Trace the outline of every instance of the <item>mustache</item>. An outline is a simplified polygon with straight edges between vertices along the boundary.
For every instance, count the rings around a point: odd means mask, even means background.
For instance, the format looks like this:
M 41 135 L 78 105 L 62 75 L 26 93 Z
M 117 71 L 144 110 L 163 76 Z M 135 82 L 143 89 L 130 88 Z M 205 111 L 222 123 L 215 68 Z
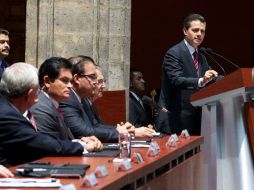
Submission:
M 5 48 L 7 49 L 3 49 L 2 52 L 6 52 L 5 51 L 9 52 L 10 50 L 10 48 Z

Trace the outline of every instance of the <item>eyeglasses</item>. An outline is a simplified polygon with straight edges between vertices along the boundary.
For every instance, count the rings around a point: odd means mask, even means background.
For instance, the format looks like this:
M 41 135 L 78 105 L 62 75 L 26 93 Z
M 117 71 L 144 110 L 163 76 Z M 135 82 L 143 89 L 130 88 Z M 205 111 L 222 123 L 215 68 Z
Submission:
M 98 82 L 98 84 L 105 84 L 106 83 L 106 79 L 99 79 Z
M 79 76 L 83 77 L 87 77 L 91 79 L 92 81 L 96 81 L 97 79 L 97 74 L 79 74 Z

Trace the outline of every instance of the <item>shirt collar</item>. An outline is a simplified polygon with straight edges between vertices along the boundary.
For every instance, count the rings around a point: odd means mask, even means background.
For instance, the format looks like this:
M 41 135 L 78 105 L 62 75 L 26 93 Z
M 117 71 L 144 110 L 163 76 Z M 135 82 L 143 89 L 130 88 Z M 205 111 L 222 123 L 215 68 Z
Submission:
M 55 99 L 50 96 L 43 90 L 41 90 L 45 95 L 45 96 L 51 100 L 53 104 L 56 108 L 57 110 L 59 108 L 59 104 Z
M 140 101 L 141 99 L 132 91 L 129 92 L 134 96 L 136 100 Z
M 26 110 L 23 114 L 23 115 L 29 122 L 28 114 L 28 110 Z
M 184 39 L 184 43 L 185 43 L 191 55 L 193 55 L 194 51 L 195 53 L 195 48 L 194 48 L 188 43 L 186 39 Z

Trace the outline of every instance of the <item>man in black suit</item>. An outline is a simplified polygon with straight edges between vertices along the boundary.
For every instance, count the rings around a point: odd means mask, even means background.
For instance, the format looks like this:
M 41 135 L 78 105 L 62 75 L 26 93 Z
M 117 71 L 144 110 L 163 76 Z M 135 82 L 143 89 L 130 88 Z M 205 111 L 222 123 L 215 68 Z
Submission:
M 0 28 L 0 80 L 2 75 L 2 74 L 5 69 L 8 65 L 6 61 L 3 59 L 6 58 L 9 54 L 10 49 L 9 40 L 9 32 L 7 30 Z
M 201 15 L 195 14 L 190 14 L 184 21 L 183 26 L 184 40 L 168 50 L 165 56 L 162 68 L 163 76 L 162 85 L 162 89 L 159 103 L 164 107 L 170 111 L 166 118 L 166 121 L 161 118 L 165 116 L 165 113 L 159 112 L 158 127 L 163 132 L 180 134 L 183 129 L 187 129 L 191 135 L 200 135 L 201 119 L 201 108 L 193 107 L 190 102 L 191 95 L 206 85 L 218 75 L 216 71 L 211 70 L 204 56 L 199 53 L 198 47 L 203 41 L 206 29 L 206 21 Z
M 136 69 L 131 69 L 130 72 L 130 84 L 129 103 L 129 120 L 135 127 L 148 126 L 151 128 L 154 127 L 150 124 L 152 123 L 151 108 L 144 104 L 141 98 L 145 90 L 145 80 L 144 80 L 142 72 Z
M 59 107 L 59 103 L 69 98 L 71 92 L 72 84 L 71 85 L 72 77 L 72 72 L 71 74 L 72 65 L 67 59 L 59 57 L 52 57 L 44 61 L 40 67 L 39 72 L 39 81 L 41 88 L 39 95 L 39 102 L 33 105 L 30 110 L 34 117 L 39 132 L 64 140 L 73 140 L 74 138 L 67 124 L 65 124 L 62 111 Z M 95 150 L 100 149 L 102 146 L 101 142 L 95 137 L 80 137 L 83 141 L 87 142 L 89 146 L 94 141 Z
M 60 140 L 36 131 L 36 127 L 33 122 L 33 118 L 27 111 L 32 105 L 38 101 L 37 94 L 38 96 L 39 85 L 37 72 L 36 68 L 29 64 L 23 63 L 17 63 L 8 67 L 3 74 L 0 84 L 0 109 L 1 107 L 0 116 L 0 164 L 7 166 L 11 166 L 38 159 L 45 156 L 62 155 L 82 155 L 83 151 L 85 150 L 86 144 L 80 141 L 78 142 L 72 142 L 68 140 Z
M 122 126 L 118 124 L 117 128 L 101 123 L 99 116 L 95 114 L 95 109 L 92 102 L 88 99 L 98 92 L 97 88 L 98 83 L 96 71 L 96 67 L 94 61 L 91 57 L 85 56 L 77 56 L 79 57 L 69 59 L 73 62 L 73 67 L 72 71 L 73 77 L 73 88 L 71 92 L 70 98 L 62 102 L 61 102 L 60 106 L 64 113 L 64 119 L 66 123 L 70 128 L 73 134 L 77 138 L 83 136 L 93 135 L 97 137 L 103 141 L 116 141 L 118 138 L 118 131 L 127 132 L 127 128 L 132 128 L 132 125 L 128 123 Z

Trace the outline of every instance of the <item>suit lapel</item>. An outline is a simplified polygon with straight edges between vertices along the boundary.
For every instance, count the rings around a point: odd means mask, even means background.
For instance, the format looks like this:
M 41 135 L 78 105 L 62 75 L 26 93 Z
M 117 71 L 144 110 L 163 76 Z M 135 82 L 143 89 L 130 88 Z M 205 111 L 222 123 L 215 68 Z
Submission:
M 145 109 L 140 103 L 133 95 L 132 93 L 129 93 L 130 97 L 135 103 L 136 106 L 140 113 L 142 113 L 142 115 L 146 116 L 146 110 Z
M 46 99 L 46 102 L 49 102 L 48 106 L 50 106 L 49 110 L 50 108 L 54 114 L 57 118 L 58 121 L 56 122 L 59 124 L 58 128 L 59 126 L 59 130 L 61 138 L 62 139 L 64 140 L 69 139 L 74 139 L 74 138 L 70 130 L 66 125 L 63 119 L 63 118 L 57 110 L 55 106 L 51 100 L 47 97 L 46 96 L 42 91 L 40 94 L 41 98 Z
M 92 107 L 95 119 L 96 119 L 98 123 L 103 123 L 99 115 L 96 107 L 94 103 L 92 103 L 91 107 Z
M 95 115 L 92 111 L 90 107 L 90 104 L 86 98 L 83 98 L 81 101 L 83 105 L 83 107 L 85 111 L 86 112 L 88 117 L 90 121 L 93 125 L 97 125 L 99 123 L 95 117 Z

